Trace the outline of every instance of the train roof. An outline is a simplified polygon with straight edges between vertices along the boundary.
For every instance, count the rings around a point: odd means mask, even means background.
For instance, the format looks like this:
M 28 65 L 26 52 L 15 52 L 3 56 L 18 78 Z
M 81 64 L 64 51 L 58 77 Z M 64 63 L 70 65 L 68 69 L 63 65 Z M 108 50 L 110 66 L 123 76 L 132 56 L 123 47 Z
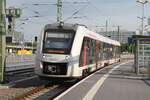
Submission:
M 81 27 L 86 29 L 86 31 L 87 31 L 85 36 L 98 40 L 102 41 L 102 42 L 114 45 L 119 46 L 120 46 L 120 42 L 119 42 L 115 40 L 113 40 L 109 38 L 99 34 L 95 32 L 91 31 L 84 27 Z
M 113 40 L 107 37 L 104 37 L 104 36 L 89 30 L 89 28 L 88 30 L 86 26 L 81 24 L 77 24 L 63 23 L 55 23 L 53 24 L 47 24 L 44 29 L 45 30 L 54 29 L 52 30 L 56 29 L 60 29 L 60 28 L 68 30 L 72 30 L 76 31 L 78 27 L 85 28 L 86 32 L 85 36 L 98 40 L 100 40 L 100 41 L 114 45 L 120 46 L 120 42 L 116 41 L 117 40 Z
M 115 40 L 113 40 L 107 37 L 105 37 L 101 35 L 98 36 L 99 40 L 100 40 L 106 43 L 112 44 L 113 45 L 120 46 L 120 42 L 119 42 Z
M 85 26 L 80 24 L 76 24 L 62 23 L 55 23 L 51 24 L 47 24 L 44 29 L 44 30 L 53 29 L 62 29 L 60 28 L 68 30 L 72 30 L 76 31 L 78 27 L 78 26 L 82 26 L 87 27 Z

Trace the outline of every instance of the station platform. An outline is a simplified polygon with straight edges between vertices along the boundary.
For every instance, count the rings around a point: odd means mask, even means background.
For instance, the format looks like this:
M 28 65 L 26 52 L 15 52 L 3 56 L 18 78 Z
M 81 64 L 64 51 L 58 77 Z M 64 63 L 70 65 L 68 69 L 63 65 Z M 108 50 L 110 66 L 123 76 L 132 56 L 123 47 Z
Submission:
M 73 86 L 63 93 L 55 98 L 54 100 L 150 100 L 150 81 L 148 78 L 141 76 L 136 76 L 134 72 L 133 74 L 132 64 L 133 66 L 133 61 L 127 61 L 121 63 L 108 66 L 102 69 L 82 80 L 78 83 Z

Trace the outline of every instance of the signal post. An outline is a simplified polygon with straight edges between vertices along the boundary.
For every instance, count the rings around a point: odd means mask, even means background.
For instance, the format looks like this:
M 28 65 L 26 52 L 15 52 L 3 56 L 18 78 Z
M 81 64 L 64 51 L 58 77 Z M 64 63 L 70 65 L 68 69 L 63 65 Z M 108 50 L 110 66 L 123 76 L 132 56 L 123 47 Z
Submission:
M 5 17 L 6 19 L 5 14 L 5 6 L 6 8 L 5 4 L 6 6 L 6 1 L 4 0 L 0 0 L 0 85 L 2 82 L 3 84 L 5 79 L 4 76 L 5 72 L 4 74 L 5 70 L 5 58 L 6 52 L 5 54 L 6 46 L 5 38 L 6 34 L 6 28 Z

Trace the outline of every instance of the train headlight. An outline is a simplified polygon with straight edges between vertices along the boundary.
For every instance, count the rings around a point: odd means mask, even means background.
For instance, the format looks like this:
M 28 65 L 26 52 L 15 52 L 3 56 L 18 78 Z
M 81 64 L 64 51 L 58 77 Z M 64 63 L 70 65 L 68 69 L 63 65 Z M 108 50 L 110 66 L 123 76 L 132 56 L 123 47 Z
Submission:
M 48 66 L 48 71 L 53 73 L 56 72 L 56 66 Z
M 66 56 L 65 59 L 68 60 L 69 58 L 69 56 Z
M 45 58 L 45 56 L 42 57 Z

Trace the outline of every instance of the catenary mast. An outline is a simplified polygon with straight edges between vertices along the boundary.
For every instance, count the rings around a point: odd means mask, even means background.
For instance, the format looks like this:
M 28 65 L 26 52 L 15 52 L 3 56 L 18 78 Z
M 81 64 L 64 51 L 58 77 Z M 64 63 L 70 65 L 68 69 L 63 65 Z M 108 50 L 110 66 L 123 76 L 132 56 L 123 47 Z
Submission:
M 6 8 L 5 4 L 6 6 L 6 1 L 4 0 L 0 0 L 0 83 L 3 83 L 5 79 L 4 80 L 4 75 L 5 69 L 4 71 L 5 67 L 5 58 L 6 52 L 5 54 L 6 48 L 6 43 L 5 38 L 6 34 L 6 30 L 5 17 L 6 19 L 5 14 L 5 6 Z

